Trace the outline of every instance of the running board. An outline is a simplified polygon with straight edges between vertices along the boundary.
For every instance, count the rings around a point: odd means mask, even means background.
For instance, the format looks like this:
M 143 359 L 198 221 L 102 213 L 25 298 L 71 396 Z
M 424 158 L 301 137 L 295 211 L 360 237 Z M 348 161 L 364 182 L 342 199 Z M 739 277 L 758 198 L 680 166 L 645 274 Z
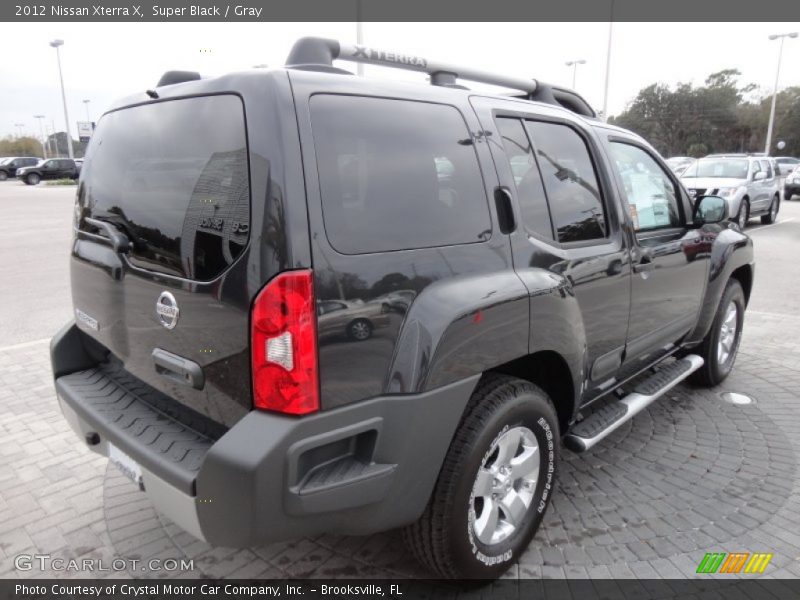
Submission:
M 637 385 L 633 392 L 618 401 L 608 404 L 573 426 L 564 438 L 564 443 L 568 448 L 577 452 L 583 452 L 591 448 L 694 372 L 704 365 L 704 361 L 700 356 L 691 354 L 661 369 Z

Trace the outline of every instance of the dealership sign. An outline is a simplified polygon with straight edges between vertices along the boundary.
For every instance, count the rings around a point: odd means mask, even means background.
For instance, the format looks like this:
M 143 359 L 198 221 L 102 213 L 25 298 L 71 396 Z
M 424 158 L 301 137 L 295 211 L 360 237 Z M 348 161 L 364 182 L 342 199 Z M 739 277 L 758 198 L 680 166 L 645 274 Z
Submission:
M 80 142 L 88 142 L 92 135 L 94 128 L 95 124 L 92 122 L 77 122 L 78 130 L 78 134 Z

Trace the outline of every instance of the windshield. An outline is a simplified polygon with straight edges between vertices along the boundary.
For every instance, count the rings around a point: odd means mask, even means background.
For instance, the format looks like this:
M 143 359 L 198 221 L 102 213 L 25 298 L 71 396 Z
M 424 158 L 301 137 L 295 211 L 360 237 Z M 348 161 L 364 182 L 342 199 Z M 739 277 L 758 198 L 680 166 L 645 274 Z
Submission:
M 705 159 L 700 159 L 690 166 L 683 174 L 684 178 L 696 177 L 746 179 L 748 175 L 748 161 L 741 159 L 725 159 L 707 158 Z
M 6 164 L 12 160 L 12 158 L 8 157 L 9 158 L 4 158 L 0 159 L 0 165 Z
M 670 166 L 678 166 L 687 163 L 691 162 L 693 159 L 689 157 L 674 157 L 668 158 L 665 162 Z

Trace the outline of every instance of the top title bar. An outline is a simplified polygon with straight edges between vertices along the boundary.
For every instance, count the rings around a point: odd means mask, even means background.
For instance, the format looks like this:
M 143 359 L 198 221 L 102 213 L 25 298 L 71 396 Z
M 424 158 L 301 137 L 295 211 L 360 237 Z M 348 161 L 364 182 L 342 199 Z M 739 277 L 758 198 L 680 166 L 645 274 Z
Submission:
M 4 0 L 0 5 L 0 22 L 243 22 L 310 21 L 423 21 L 427 22 L 512 21 L 546 22 L 551 21 L 600 21 L 637 22 L 680 21 L 691 22 L 800 21 L 800 2 L 796 0 L 761 0 L 757 2 L 743 2 L 727 0 L 523 0 L 321 0 L 277 0 L 201 1 L 197 2 L 173 0 Z

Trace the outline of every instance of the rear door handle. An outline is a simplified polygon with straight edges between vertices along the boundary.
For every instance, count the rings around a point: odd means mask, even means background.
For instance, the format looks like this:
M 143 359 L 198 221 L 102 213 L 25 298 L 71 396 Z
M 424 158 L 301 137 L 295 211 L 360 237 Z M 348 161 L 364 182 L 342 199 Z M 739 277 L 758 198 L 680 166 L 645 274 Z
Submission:
M 202 368 L 195 362 L 159 348 L 155 348 L 152 353 L 152 357 L 155 365 L 156 372 L 165 377 L 177 383 L 190 386 L 199 390 L 204 387 L 204 376 Z
M 653 261 L 652 256 L 648 253 L 643 253 L 640 257 L 638 262 L 633 265 L 633 269 L 635 273 L 647 273 L 652 272 L 655 268 L 655 264 Z

